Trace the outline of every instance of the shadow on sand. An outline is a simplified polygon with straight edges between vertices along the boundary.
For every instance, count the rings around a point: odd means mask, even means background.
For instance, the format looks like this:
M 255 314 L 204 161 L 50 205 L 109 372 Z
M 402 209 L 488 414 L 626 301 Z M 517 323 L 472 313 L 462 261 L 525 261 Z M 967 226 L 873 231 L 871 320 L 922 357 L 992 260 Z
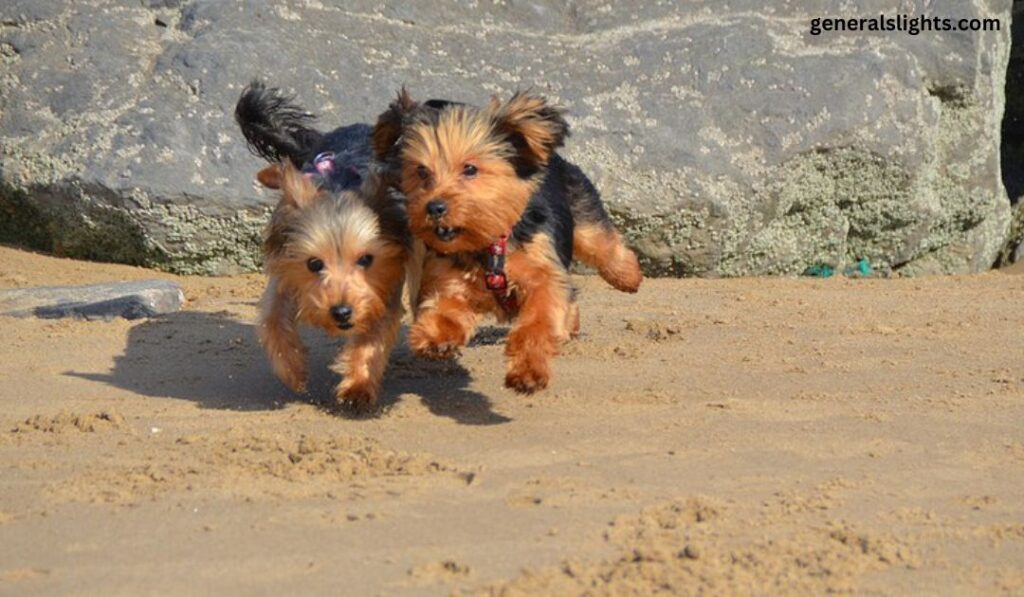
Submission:
M 109 374 L 66 372 L 69 376 L 105 383 L 146 396 L 175 398 L 194 401 L 204 408 L 249 411 L 280 409 L 289 401 L 308 401 L 332 413 L 342 412 L 333 401 L 333 388 L 338 379 L 327 367 L 336 352 L 337 344 L 316 330 L 306 330 L 303 336 L 309 350 L 309 392 L 304 397 L 290 392 L 274 376 L 257 341 L 254 325 L 240 322 L 229 312 L 180 312 L 147 321 L 131 329 L 124 354 L 115 358 L 115 366 Z M 405 346 L 403 336 L 392 357 L 382 390 L 380 412 L 386 412 L 404 393 L 418 396 L 432 413 L 469 425 L 490 425 L 504 423 L 511 420 L 493 411 L 489 397 L 469 389 L 471 379 L 468 371 L 455 361 L 430 361 L 414 357 Z M 501 334 L 491 330 L 476 344 L 487 343 Z

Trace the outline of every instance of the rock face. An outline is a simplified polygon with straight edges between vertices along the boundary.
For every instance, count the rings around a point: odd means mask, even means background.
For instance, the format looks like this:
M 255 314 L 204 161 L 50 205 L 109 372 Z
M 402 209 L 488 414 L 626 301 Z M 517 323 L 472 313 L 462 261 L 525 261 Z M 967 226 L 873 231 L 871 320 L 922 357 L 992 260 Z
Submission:
M 1012 205 L 1013 215 L 1009 236 L 1000 261 L 1002 265 L 1024 260 L 1024 0 L 1015 0 L 1013 7 L 1012 36 L 1012 49 L 1007 73 L 1006 90 L 1006 103 L 1002 131 L 1002 159 L 1003 179 Z
M 259 234 L 274 199 L 251 182 L 261 162 L 248 154 L 230 115 L 240 90 L 254 76 L 295 91 L 300 102 L 322 115 L 323 128 L 373 120 L 403 82 L 419 98 L 441 97 L 479 103 L 530 85 L 568 108 L 574 133 L 564 153 L 591 174 L 650 274 L 716 276 L 796 273 L 818 262 L 840 267 L 860 259 L 907 274 L 978 271 L 990 267 L 1008 239 L 1011 206 L 1000 178 L 1000 129 L 1010 37 L 1011 0 L 850 0 L 840 9 L 826 0 L 687 2 L 534 1 L 397 3 L 357 0 L 340 9 L 321 2 L 176 0 L 139 2 L 6 0 L 0 10 L 0 238 L 73 256 L 141 264 L 174 271 L 215 273 L 258 268 Z M 812 17 L 921 14 L 1001 19 L 999 32 L 887 32 L 810 34 Z
M 36 317 L 49 319 L 71 317 L 91 320 L 116 318 L 137 319 L 179 311 L 184 302 L 183 292 L 177 284 L 162 279 L 130 282 L 77 286 L 40 287 L 0 290 L 0 315 L 18 317 Z

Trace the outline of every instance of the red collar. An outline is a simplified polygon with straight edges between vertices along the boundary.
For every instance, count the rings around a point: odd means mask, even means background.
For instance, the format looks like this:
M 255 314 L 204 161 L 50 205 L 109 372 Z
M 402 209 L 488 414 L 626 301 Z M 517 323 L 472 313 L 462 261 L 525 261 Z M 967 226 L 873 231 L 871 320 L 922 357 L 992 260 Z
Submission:
M 505 271 L 505 261 L 508 250 L 508 234 L 501 236 L 487 248 L 487 265 L 485 273 L 485 286 L 493 292 L 496 300 L 508 315 L 513 315 L 518 311 L 519 305 L 514 290 L 509 288 L 508 277 Z

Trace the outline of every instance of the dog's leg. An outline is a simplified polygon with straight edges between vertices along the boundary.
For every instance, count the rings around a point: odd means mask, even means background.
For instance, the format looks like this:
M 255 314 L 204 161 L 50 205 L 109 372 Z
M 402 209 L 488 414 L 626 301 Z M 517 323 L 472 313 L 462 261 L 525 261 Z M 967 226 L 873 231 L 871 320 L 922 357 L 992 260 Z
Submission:
M 291 299 L 279 292 L 277 281 L 272 278 L 261 300 L 261 323 L 259 331 L 260 340 L 276 375 L 285 385 L 297 392 L 305 391 L 307 375 L 306 364 L 306 350 L 297 331 L 295 307 Z
M 626 292 L 637 292 L 643 278 L 636 254 L 627 247 L 621 234 L 615 227 L 601 200 L 600 195 L 590 180 L 576 165 L 563 161 L 568 183 L 567 198 L 574 222 L 573 237 L 573 257 L 596 268 L 603 279 L 617 289 Z
M 479 278 L 443 256 L 428 254 L 424 263 L 424 269 L 415 320 L 409 332 L 409 343 L 413 351 L 420 356 L 442 359 L 456 356 L 460 348 L 468 343 L 474 332 L 478 320 L 479 296 L 484 291 Z
M 426 257 L 426 248 L 423 242 L 418 239 L 413 239 L 412 244 L 412 250 L 410 251 L 406 260 L 405 275 L 405 286 L 407 298 L 410 310 L 414 319 L 418 311 L 418 298 L 420 294 L 421 287 L 424 274 L 424 265 Z
M 626 246 L 621 235 L 610 222 L 586 222 L 576 224 L 573 236 L 573 251 L 574 257 L 597 268 L 600 276 L 613 287 L 621 291 L 632 293 L 637 291 L 643 279 L 636 254 Z
M 507 268 L 521 301 L 520 310 L 506 343 L 506 354 L 509 359 L 505 385 L 521 393 L 532 393 L 547 386 L 551 376 L 550 360 L 559 352 L 560 346 L 573 332 L 572 294 L 568 274 L 556 256 L 550 238 L 544 234 L 537 234 L 523 250 L 510 254 Z
M 344 377 L 336 389 L 336 397 L 339 402 L 362 412 L 371 408 L 376 404 L 383 375 L 388 364 L 389 358 L 398 336 L 403 311 L 399 305 L 389 309 L 372 331 L 349 338 L 330 369 Z
M 580 331 L 580 313 L 578 304 L 574 297 L 568 305 L 567 314 L 567 324 L 570 338 L 578 338 Z

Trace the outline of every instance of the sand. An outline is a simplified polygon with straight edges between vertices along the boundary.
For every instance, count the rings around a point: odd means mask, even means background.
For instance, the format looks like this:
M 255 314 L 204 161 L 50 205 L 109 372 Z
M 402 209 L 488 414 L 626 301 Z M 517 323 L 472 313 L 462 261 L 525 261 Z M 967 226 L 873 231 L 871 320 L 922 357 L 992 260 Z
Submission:
M 1024 593 L 1024 276 L 995 272 L 975 276 L 892 280 L 803 279 L 649 280 L 636 297 L 616 293 L 594 277 L 580 276 L 583 337 L 565 347 L 550 390 L 526 398 L 501 388 L 503 328 L 486 326 L 456 364 L 424 362 L 399 349 L 384 385 L 385 409 L 378 418 L 346 419 L 328 409 L 330 341 L 312 331 L 311 394 L 294 396 L 274 379 L 253 336 L 261 277 L 182 278 L 121 266 L 76 262 L 0 247 L 0 286 L 87 283 L 154 277 L 178 279 L 189 299 L 185 311 L 138 323 L 0 319 L 0 594 L 302 594 L 769 593 Z

